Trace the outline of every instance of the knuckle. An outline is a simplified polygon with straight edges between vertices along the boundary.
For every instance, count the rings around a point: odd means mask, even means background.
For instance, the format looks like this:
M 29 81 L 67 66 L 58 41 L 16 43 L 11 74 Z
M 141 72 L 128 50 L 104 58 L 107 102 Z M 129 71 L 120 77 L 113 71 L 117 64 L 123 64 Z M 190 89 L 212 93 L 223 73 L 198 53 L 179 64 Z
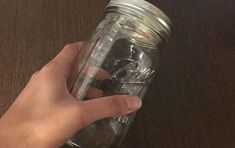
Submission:
M 83 118 L 82 113 L 82 111 L 79 104 L 75 106 L 74 109 L 74 114 L 77 116 L 75 117 L 79 119 L 79 120 Z
M 42 72 L 47 72 L 45 73 L 50 72 L 53 70 L 58 68 L 58 64 L 53 60 L 51 61 L 42 68 Z
M 82 108 L 82 103 L 80 103 L 76 100 L 73 99 L 75 98 L 71 98 L 72 102 L 73 102 L 71 106 L 70 106 L 68 110 L 69 110 L 73 111 L 71 113 L 71 115 L 75 115 L 73 117 L 79 121 L 79 122 L 83 120 L 85 118 L 84 115 L 84 110 Z
M 111 104 L 112 110 L 115 115 L 119 115 L 123 113 L 123 107 L 124 103 L 122 103 L 121 99 L 117 96 L 112 96 L 111 100 Z
M 87 126 L 87 124 L 86 120 L 83 119 L 85 118 L 80 118 L 84 116 L 82 116 L 80 116 L 79 121 L 78 125 L 79 123 L 79 127 L 81 127 L 82 128 Z
M 30 79 L 32 80 L 36 78 L 37 77 L 39 72 L 38 71 L 32 74 Z
M 81 128 L 86 126 L 87 124 L 86 114 L 84 114 L 82 110 L 81 111 L 80 107 L 77 107 L 75 114 L 76 114 L 76 118 L 78 122 L 79 127 L 81 127 Z
M 39 72 L 37 71 L 38 72 L 34 72 L 31 77 L 33 78 L 37 76 Z
M 72 43 L 65 45 L 64 50 L 69 49 L 70 49 L 74 46 L 73 45 Z
M 43 67 L 45 68 L 50 68 L 55 66 L 56 64 L 57 63 L 53 60 L 51 61 L 47 64 Z

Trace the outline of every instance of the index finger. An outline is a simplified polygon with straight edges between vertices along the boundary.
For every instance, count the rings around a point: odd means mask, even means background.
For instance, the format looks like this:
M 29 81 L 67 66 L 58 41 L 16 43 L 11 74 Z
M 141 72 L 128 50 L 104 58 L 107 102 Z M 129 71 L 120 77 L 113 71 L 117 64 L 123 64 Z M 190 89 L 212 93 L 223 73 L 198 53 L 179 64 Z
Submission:
M 51 70 L 56 73 L 56 75 L 58 74 L 58 70 L 59 70 L 59 74 L 65 75 L 64 76 L 67 80 L 75 64 L 76 60 L 81 48 L 82 42 L 78 42 L 76 43 L 66 45 L 63 49 L 53 60 L 49 62 L 46 66 L 47 67 Z

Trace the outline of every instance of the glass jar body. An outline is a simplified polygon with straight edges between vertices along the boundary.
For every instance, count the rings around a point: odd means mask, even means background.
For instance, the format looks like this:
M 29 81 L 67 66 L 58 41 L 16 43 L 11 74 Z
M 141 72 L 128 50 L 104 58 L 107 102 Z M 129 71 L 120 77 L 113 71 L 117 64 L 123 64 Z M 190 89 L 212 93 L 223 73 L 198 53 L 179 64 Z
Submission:
M 78 65 L 76 69 L 78 76 L 71 92 L 74 97 L 81 101 L 107 96 L 116 95 L 129 95 L 138 96 L 143 99 L 144 96 L 149 85 L 157 71 L 159 66 L 159 48 L 163 39 L 139 18 L 131 15 L 118 13 L 108 13 L 103 21 L 98 26 L 92 37 L 84 43 L 81 54 L 78 58 Z M 99 121 L 89 126 L 81 131 L 71 139 L 74 145 L 78 145 L 83 148 L 106 148 L 112 145 L 117 145 L 124 137 L 136 113 L 120 117 L 115 117 Z

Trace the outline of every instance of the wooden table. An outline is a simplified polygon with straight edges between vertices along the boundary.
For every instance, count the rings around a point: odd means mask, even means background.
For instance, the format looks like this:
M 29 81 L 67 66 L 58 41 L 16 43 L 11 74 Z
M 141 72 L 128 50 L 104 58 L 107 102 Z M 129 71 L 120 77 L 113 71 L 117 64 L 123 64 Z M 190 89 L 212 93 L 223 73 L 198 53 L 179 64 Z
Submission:
M 174 30 L 168 46 L 162 50 L 161 70 L 151 86 L 149 90 L 142 109 L 138 115 L 121 148 L 235 148 L 235 0 L 206 0 L 202 1 L 192 0 L 149 0 L 158 6 L 167 13 L 174 23 Z M 102 18 L 103 14 L 103 9 L 108 1 L 103 0 L 0 0 L 0 115 L 4 113 L 24 87 L 33 72 L 39 69 L 57 54 L 65 44 L 85 39 L 95 27 Z

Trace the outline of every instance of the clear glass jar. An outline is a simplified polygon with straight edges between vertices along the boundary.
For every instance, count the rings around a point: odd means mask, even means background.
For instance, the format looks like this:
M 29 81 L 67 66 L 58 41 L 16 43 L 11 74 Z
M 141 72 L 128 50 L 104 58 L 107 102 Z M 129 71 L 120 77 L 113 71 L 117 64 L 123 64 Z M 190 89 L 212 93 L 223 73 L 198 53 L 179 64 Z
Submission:
M 151 4 L 143 0 L 111 0 L 106 9 L 106 17 L 98 26 L 91 39 L 90 39 L 84 44 L 82 52 L 80 55 L 77 69 L 79 73 L 77 80 L 73 88 L 72 93 L 75 97 L 81 101 L 103 96 L 127 94 L 135 96 L 138 96 L 143 99 L 145 93 L 152 79 L 158 70 L 159 64 L 159 48 L 167 42 L 170 35 L 171 30 L 170 28 L 171 22 L 167 16 L 160 10 Z M 81 131 L 68 142 L 76 147 L 87 148 L 106 148 L 120 143 L 125 136 L 130 125 L 135 115 L 135 113 L 129 115 L 102 120 L 91 125 Z M 91 93 L 89 89 L 91 87 L 95 90 L 99 90 L 100 93 Z

